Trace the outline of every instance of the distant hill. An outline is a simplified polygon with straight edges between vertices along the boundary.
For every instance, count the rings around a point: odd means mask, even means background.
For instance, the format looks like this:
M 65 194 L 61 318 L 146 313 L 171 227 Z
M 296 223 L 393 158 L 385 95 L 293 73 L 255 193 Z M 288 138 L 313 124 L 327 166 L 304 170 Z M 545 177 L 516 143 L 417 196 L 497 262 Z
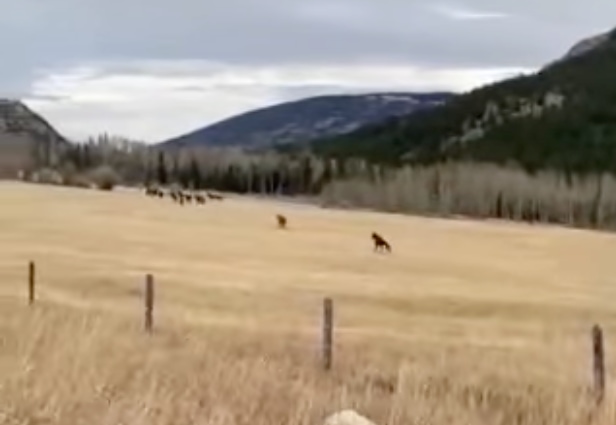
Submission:
M 561 57 L 545 66 L 545 68 L 551 67 L 555 64 L 562 62 L 587 53 L 601 46 L 610 40 L 611 31 L 607 31 L 602 33 L 587 37 L 577 42 Z
M 586 53 L 599 47 L 604 43 L 610 41 L 610 32 L 605 32 L 600 34 L 586 38 L 578 42 L 572 47 L 569 50 L 566 54 L 564 58 L 566 60 Z
M 255 110 L 229 118 L 209 126 L 161 143 L 163 147 L 203 146 L 260 148 L 274 145 L 281 145 L 307 141 L 322 137 L 347 133 L 367 124 L 379 122 L 390 117 L 404 115 L 443 104 L 452 97 L 452 93 L 438 92 L 440 93 L 377 93 L 361 95 L 336 95 L 315 97 L 280 104 Z
M 32 166 L 34 162 L 49 164 L 56 161 L 61 147 L 68 144 L 67 140 L 56 131 L 50 124 L 20 101 L 8 99 L 0 99 L 0 176 L 15 176 L 16 171 Z
M 450 159 L 477 160 L 500 163 L 515 162 L 531 170 L 549 168 L 573 171 L 609 170 L 616 171 L 616 30 L 598 37 L 585 40 L 573 47 L 564 58 L 533 74 L 514 78 L 481 87 L 455 97 L 442 107 L 421 111 L 374 125 L 370 125 L 347 134 L 324 138 L 313 143 L 314 151 L 320 155 L 339 157 L 361 157 L 374 161 L 398 164 L 407 162 L 430 163 Z

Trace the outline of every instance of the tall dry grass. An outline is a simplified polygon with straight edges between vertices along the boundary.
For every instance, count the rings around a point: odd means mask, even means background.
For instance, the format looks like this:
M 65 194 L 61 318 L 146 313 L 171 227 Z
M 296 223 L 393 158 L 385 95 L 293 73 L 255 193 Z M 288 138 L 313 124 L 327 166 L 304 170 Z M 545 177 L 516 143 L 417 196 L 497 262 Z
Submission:
M 583 355 L 578 358 L 567 350 L 537 353 L 535 358 L 516 352 L 422 346 L 407 347 L 388 344 L 384 341 L 345 337 L 338 339 L 334 370 L 329 375 L 319 369 L 315 335 L 270 334 L 265 330 L 254 332 L 235 328 L 201 329 L 178 324 L 160 326 L 152 336 L 145 335 L 135 321 L 122 320 L 112 315 L 89 313 L 41 303 L 33 308 L 18 308 L 2 300 L 2 346 L 0 388 L 0 422 L 6 424 L 225 424 L 320 424 L 326 416 L 339 409 L 353 408 L 380 424 L 562 424 L 613 423 L 616 418 L 613 395 L 609 396 L 603 408 L 594 411 L 590 395 L 574 371 L 587 363 Z
M 0 254 L 0 424 L 226 424 L 321 424 L 326 416 L 341 408 L 354 408 L 379 424 L 606 424 L 615 422 L 612 336 L 616 331 L 612 255 L 616 239 L 607 235 L 563 229 L 435 220 L 360 212 L 347 212 L 235 198 L 202 207 L 185 208 L 131 191 L 83 191 L 63 187 L 0 183 Z M 591 407 L 590 328 L 595 321 L 605 326 L 609 390 L 603 407 L 595 412 Z M 319 359 L 320 300 L 325 293 L 335 299 L 335 353 L 332 373 L 322 372 Z M 143 333 L 143 273 L 153 272 L 157 281 L 154 334 Z M 33 258 L 38 264 L 37 303 L 28 308 L 26 297 L 26 263 Z M 372 254 L 368 236 L 375 227 L 393 242 L 393 256 Z M 284 212 L 290 219 L 288 231 L 276 230 L 274 212 Z

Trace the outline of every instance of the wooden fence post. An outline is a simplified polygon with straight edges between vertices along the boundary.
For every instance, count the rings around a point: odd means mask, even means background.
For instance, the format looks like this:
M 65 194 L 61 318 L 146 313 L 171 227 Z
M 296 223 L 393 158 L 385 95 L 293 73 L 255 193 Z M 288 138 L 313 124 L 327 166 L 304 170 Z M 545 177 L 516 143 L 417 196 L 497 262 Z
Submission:
M 35 299 L 35 263 L 32 261 L 29 262 L 28 285 L 28 301 L 31 306 L 34 303 Z
M 322 344 L 324 368 L 326 370 L 330 370 L 332 365 L 333 337 L 333 302 L 331 298 L 325 298 L 323 304 L 323 339 Z
M 154 294 L 154 280 L 151 274 L 146 274 L 145 291 L 145 329 L 148 333 L 152 331 L 153 321 Z
M 604 352 L 603 333 L 601 327 L 595 324 L 592 329 L 593 360 L 594 391 L 597 403 L 600 404 L 603 400 L 605 389 L 605 359 Z

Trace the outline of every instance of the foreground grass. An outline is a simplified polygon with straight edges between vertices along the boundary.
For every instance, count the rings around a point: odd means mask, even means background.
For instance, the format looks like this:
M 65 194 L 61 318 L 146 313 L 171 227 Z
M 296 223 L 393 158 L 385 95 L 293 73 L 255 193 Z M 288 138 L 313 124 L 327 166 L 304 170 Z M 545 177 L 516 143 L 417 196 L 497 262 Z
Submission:
M 0 422 L 10 424 L 153 424 L 203 423 L 226 424 L 320 424 L 325 416 L 340 408 L 354 408 L 381 424 L 548 424 L 613 423 L 616 417 L 612 392 L 601 411 L 589 415 L 590 354 L 589 331 L 593 322 L 602 323 L 607 335 L 608 370 L 614 360 L 609 339 L 614 329 L 614 237 L 595 233 L 539 227 L 417 219 L 368 213 L 337 212 L 241 199 L 189 209 L 129 192 L 107 193 L 0 183 L 0 401 Z M 336 300 L 336 347 L 333 372 L 326 374 L 319 369 L 318 355 L 320 300 L 327 294 Z M 141 287 L 144 273 L 153 272 L 157 280 L 156 332 L 149 337 L 142 332 Z M 39 302 L 29 309 L 24 296 L 26 262 L 35 258 L 39 267 Z M 394 256 L 375 256 L 366 237 L 374 229 L 388 236 L 394 245 Z M 277 210 L 289 215 L 291 228 L 286 232 L 275 230 L 273 216 Z
M 334 410 L 353 407 L 380 423 L 395 424 L 423 423 L 438 424 L 547 424 L 613 423 L 616 418 L 611 397 L 607 401 L 605 410 L 593 417 L 581 380 L 576 380 L 575 365 L 582 366 L 585 359 L 570 352 L 551 352 L 555 356 L 547 359 L 545 351 L 533 359 L 518 351 L 425 345 L 405 350 L 402 345 L 342 336 L 338 341 L 335 369 L 329 375 L 319 370 L 314 339 L 290 334 L 182 327 L 159 328 L 153 336 L 145 336 L 135 323 L 107 315 L 90 313 L 40 304 L 30 311 L 2 303 L 1 409 L 0 418 L 5 424 L 174 424 L 185 423 L 242 424 L 318 424 Z

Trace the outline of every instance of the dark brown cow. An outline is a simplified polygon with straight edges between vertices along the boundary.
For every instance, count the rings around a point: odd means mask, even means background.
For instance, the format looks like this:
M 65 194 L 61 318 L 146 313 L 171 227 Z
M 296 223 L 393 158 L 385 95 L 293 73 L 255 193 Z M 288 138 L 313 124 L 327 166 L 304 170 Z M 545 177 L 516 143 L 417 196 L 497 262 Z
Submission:
M 146 188 L 145 192 L 147 196 L 156 197 L 160 197 L 162 193 L 162 192 L 159 188 L 155 187 L 146 187 Z
M 278 214 L 276 215 L 278 226 L 278 227 L 282 229 L 286 228 L 287 223 L 287 219 L 285 216 Z
M 377 233 L 373 232 L 371 236 L 374 242 L 374 250 L 377 251 L 381 251 L 384 249 L 388 251 L 389 252 L 391 252 L 391 247 L 389 243 L 381 236 Z
M 219 200 L 221 201 L 225 198 L 222 196 L 211 192 L 207 192 L 208 199 L 209 198 L 213 200 Z

